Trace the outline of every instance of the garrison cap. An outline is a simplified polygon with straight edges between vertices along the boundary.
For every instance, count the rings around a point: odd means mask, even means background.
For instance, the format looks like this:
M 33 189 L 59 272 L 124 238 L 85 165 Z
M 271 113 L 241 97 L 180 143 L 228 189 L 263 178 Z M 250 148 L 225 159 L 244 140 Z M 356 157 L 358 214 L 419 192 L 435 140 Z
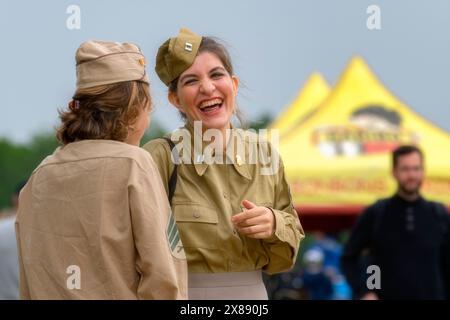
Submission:
M 169 86 L 170 83 L 177 78 L 187 69 L 193 64 L 202 40 L 202 37 L 185 28 L 181 28 L 178 35 L 169 39 L 162 44 L 159 49 L 157 54 L 155 70 L 162 82 Z
M 142 52 L 138 46 L 132 43 L 125 43 L 89 40 L 81 44 L 76 53 L 77 89 L 134 80 L 141 81 L 149 84 L 149 79 L 145 69 L 145 58 Z

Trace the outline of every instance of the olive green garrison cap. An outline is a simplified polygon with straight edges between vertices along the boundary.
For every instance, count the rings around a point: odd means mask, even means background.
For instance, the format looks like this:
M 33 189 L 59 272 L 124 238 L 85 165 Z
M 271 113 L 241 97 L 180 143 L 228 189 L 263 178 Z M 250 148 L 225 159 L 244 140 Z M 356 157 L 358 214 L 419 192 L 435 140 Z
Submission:
M 157 53 L 155 70 L 162 82 L 169 86 L 170 83 L 177 78 L 187 69 L 193 64 L 202 40 L 202 37 L 185 28 L 181 28 L 178 35 L 167 40 L 161 45 Z

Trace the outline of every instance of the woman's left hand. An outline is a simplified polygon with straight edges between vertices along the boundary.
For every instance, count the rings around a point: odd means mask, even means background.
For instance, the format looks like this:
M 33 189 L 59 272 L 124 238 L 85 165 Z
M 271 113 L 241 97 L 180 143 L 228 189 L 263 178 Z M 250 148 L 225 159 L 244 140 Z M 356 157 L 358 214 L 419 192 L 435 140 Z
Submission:
M 237 231 L 241 234 L 251 238 L 260 239 L 265 239 L 270 237 L 274 234 L 275 230 L 275 218 L 273 213 L 268 207 L 257 206 L 248 200 L 244 200 L 242 203 L 246 210 L 235 215 L 231 218 L 231 220 Z

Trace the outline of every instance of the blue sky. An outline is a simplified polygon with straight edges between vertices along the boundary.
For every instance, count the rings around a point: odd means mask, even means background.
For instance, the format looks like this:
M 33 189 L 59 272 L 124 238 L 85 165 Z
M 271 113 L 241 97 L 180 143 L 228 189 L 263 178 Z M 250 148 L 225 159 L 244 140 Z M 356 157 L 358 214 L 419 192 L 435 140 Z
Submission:
M 240 89 L 239 104 L 247 118 L 251 120 L 266 111 L 275 116 L 294 98 L 304 82 L 313 71 L 320 71 L 330 83 L 334 84 L 350 58 L 356 54 L 363 56 L 388 89 L 418 113 L 450 132 L 450 94 L 448 77 L 450 69 L 450 43 L 447 38 L 450 27 L 450 1 L 443 0 L 423 1 L 381 1 L 349 0 L 335 1 L 313 0 L 309 1 L 293 0 L 230 0 L 226 1 L 202 0 L 182 1 L 125 0 L 67 1 L 43 0 L 39 1 L 1 0 L 0 5 L 0 30 L 2 45 L 0 64 L 0 88 L 1 98 L 0 136 L 24 143 L 35 133 L 53 128 L 58 122 L 56 109 L 66 106 L 75 89 L 75 51 L 81 42 L 91 39 L 137 42 L 148 58 L 148 67 L 156 109 L 154 119 L 170 130 L 181 124 L 175 109 L 168 104 L 166 97 L 167 90 L 154 73 L 154 59 L 159 45 L 167 38 L 176 34 L 181 26 L 186 26 L 200 34 L 219 37 L 229 45 L 236 72 L 244 86 Z M 381 10 L 381 30 L 370 31 L 367 27 L 367 6 L 377 4 Z M 81 29 L 69 30 L 66 26 L 67 15 L 66 10 L 69 5 L 79 5 L 81 12 Z

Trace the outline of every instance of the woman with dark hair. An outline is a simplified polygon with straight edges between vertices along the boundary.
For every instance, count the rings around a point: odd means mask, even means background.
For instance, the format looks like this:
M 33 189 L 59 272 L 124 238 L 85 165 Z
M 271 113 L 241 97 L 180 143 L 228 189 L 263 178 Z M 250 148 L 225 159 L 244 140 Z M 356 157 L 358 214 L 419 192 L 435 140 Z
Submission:
M 179 35 L 166 41 L 159 49 L 156 64 L 156 73 L 169 88 L 168 97 L 171 104 L 179 110 L 185 120 L 185 127 L 172 134 L 170 138 L 153 140 L 144 146 L 152 155 L 160 171 L 174 214 L 187 257 L 189 273 L 189 299 L 267 299 L 267 293 L 262 278 L 262 272 L 275 273 L 288 270 L 295 263 L 300 241 L 304 236 L 297 214 L 292 204 L 288 185 L 285 179 L 283 166 L 272 146 L 259 140 L 257 135 L 231 126 L 232 115 L 238 115 L 236 100 L 239 81 L 233 70 L 229 55 L 225 47 L 213 38 L 200 36 L 186 29 L 181 29 Z M 257 153 L 271 154 L 274 165 L 267 169 L 260 161 L 253 161 L 255 147 Z M 210 153 L 206 141 L 211 141 L 212 136 L 217 147 Z M 233 146 L 243 147 L 243 152 L 235 151 Z M 205 151 L 197 154 L 198 148 Z M 182 143 L 177 137 L 183 137 Z
M 183 299 L 187 298 L 186 279 L 186 263 L 183 251 L 169 245 L 168 230 L 174 231 L 174 223 L 167 199 L 160 195 L 165 191 L 152 158 L 138 146 L 149 123 L 151 100 L 144 56 L 135 44 L 97 41 L 89 41 L 82 44 L 76 53 L 77 69 L 77 88 L 68 109 L 60 112 L 61 124 L 57 131 L 57 136 L 62 145 L 36 168 L 20 195 L 16 231 L 20 260 L 20 294 L 22 299 Z

